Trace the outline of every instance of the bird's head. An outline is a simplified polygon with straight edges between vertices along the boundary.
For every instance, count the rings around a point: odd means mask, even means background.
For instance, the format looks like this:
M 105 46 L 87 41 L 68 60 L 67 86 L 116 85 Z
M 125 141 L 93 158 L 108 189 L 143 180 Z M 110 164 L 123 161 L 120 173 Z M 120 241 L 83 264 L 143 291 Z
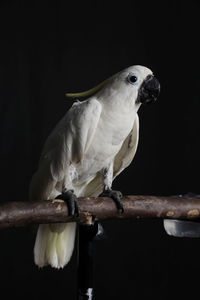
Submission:
M 137 104 L 145 103 L 143 104 L 151 103 L 157 100 L 158 96 L 160 92 L 160 84 L 158 80 L 154 76 L 151 70 L 146 67 L 138 65 L 136 65 L 125 69 L 109 78 L 104 81 L 95 87 L 87 91 L 79 93 L 70 93 L 66 94 L 66 96 L 75 98 L 86 97 L 90 96 L 95 94 L 103 96 L 105 95 L 109 97 L 116 98 L 123 98 L 125 97 L 133 100 Z
M 142 104 L 152 103 L 152 102 L 156 101 L 160 92 L 160 84 L 158 80 L 154 76 L 151 70 L 146 67 L 138 65 L 134 65 L 120 72 L 113 76 L 112 81 L 110 84 L 113 89 L 120 91 L 120 94 L 128 95 L 126 96 L 135 101 L 135 103 Z

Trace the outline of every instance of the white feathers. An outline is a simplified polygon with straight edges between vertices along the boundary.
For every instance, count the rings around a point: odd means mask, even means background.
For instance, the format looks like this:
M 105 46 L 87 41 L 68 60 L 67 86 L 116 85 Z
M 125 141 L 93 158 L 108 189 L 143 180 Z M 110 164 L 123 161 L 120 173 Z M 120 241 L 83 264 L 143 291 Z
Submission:
M 57 231 L 52 229 L 52 225 L 46 224 L 41 224 L 38 230 L 34 248 L 34 252 L 35 262 L 39 267 L 43 267 L 49 264 L 55 268 L 63 268 L 67 264 L 71 257 L 73 251 L 75 235 L 76 227 L 76 223 L 69 223 L 64 225 L 64 229 L 62 224 L 55 224 Z M 61 225 L 62 230 L 58 229 Z
M 125 168 L 130 164 L 136 152 L 138 141 L 139 124 L 137 112 L 141 104 L 137 102 L 138 91 L 143 81 L 148 74 L 152 74 L 151 70 L 141 66 L 134 66 L 126 69 L 112 77 L 99 89 L 95 95 L 82 102 L 76 102 L 57 125 L 46 141 L 41 157 L 38 170 L 33 177 L 30 190 L 30 197 L 33 201 L 52 199 L 62 193 L 63 189 L 73 189 L 77 197 L 82 196 L 98 196 L 102 191 L 106 184 L 111 187 L 113 179 Z M 73 222 L 68 224 L 50 224 L 40 225 L 38 231 L 34 249 L 35 263 L 40 267 L 50 264 L 52 267 L 61 268 L 65 266 L 71 257 L 74 245 L 76 225 Z M 137 84 L 132 85 L 127 81 L 127 77 L 130 72 L 136 74 L 138 79 Z M 102 170 L 108 170 L 106 174 Z
M 137 114 L 136 113 L 135 119 L 132 130 L 131 131 L 128 136 L 123 143 L 123 144 L 120 150 L 115 157 L 114 163 L 113 178 L 114 178 L 120 174 L 131 162 L 135 155 L 137 149 L 139 137 L 139 119 Z

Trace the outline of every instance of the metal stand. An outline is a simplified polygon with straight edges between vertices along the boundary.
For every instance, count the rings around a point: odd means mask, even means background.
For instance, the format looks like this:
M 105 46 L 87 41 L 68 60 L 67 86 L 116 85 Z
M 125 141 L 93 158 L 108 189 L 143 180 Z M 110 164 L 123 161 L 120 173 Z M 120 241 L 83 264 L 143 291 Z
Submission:
M 95 223 L 87 224 L 80 224 L 79 227 L 79 254 L 78 277 L 78 295 L 77 299 L 80 300 L 90 300 L 94 299 L 93 292 L 93 254 L 94 250 L 93 245 L 93 240 L 98 236 L 102 234 L 103 230 L 101 226 L 101 225 L 96 222 Z

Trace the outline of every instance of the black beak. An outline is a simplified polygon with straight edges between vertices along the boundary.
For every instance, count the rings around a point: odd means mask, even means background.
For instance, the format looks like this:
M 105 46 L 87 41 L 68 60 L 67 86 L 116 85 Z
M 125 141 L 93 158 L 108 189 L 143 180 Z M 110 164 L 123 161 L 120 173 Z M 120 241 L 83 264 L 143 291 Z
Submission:
M 137 101 L 143 103 L 148 104 L 146 103 L 151 103 L 157 100 L 158 97 L 160 93 L 160 84 L 158 80 L 152 75 L 148 75 L 141 85 L 139 90 L 138 95 Z

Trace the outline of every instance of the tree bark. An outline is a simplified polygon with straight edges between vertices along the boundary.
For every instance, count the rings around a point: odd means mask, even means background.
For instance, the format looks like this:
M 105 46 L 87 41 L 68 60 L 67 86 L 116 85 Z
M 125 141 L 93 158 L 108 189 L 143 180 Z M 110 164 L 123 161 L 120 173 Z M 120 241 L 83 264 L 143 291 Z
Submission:
M 67 206 L 63 200 L 56 199 L 52 200 L 36 202 L 8 202 L 0 204 L 0 228 L 6 228 L 31 225 L 32 224 L 50 223 L 77 222 L 83 223 L 91 221 L 91 218 L 96 220 L 115 219 L 165 218 L 195 220 L 200 218 L 200 196 L 175 196 L 171 197 L 157 196 L 134 196 L 126 196 L 122 199 L 125 210 L 123 214 L 118 212 L 112 199 L 106 197 L 90 198 L 78 198 L 80 211 L 79 216 L 75 217 L 68 216 L 68 211 Z

